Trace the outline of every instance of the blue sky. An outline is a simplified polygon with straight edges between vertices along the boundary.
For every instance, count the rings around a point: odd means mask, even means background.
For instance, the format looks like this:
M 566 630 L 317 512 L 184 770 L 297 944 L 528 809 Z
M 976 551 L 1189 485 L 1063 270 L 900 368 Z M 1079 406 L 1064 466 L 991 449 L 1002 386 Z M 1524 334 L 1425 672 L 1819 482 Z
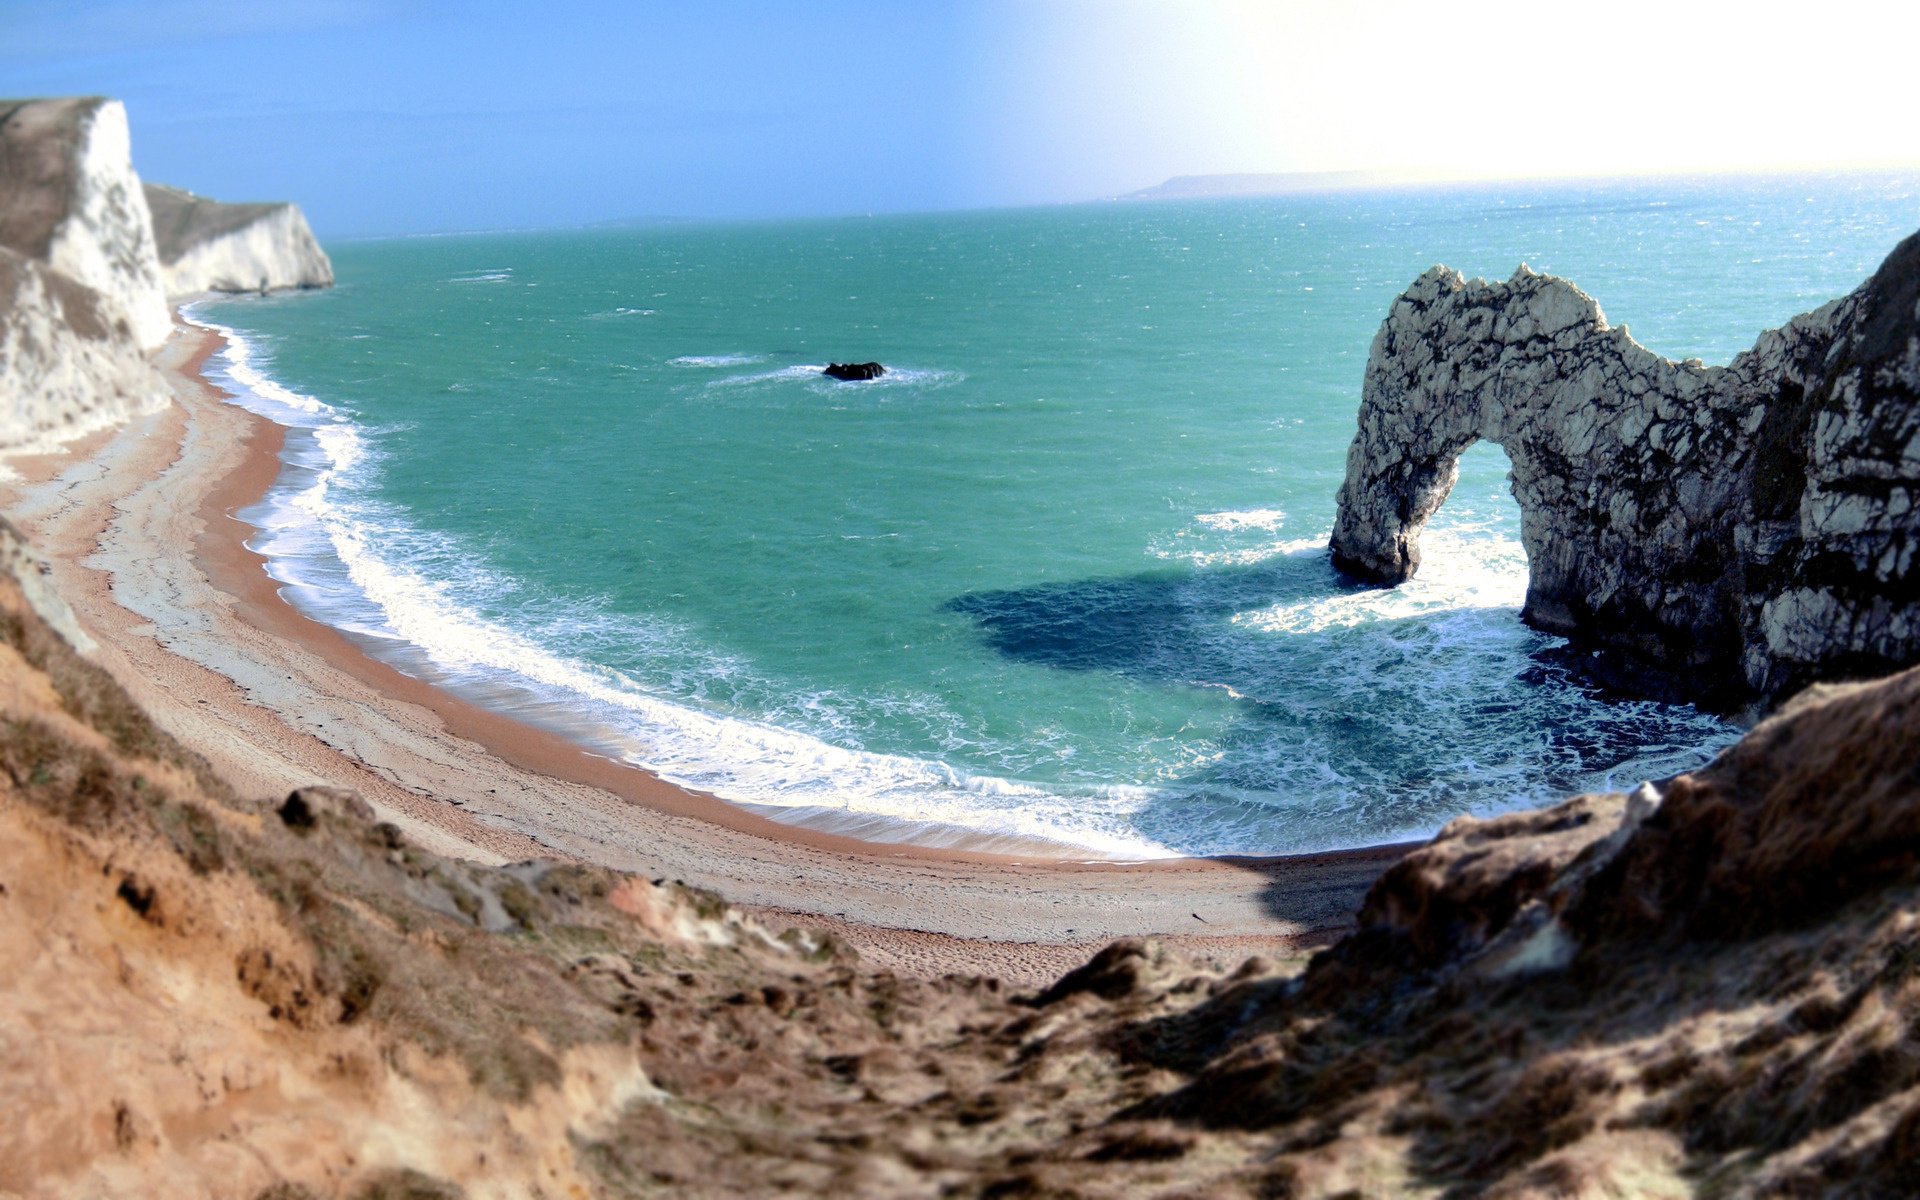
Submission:
M 536 227 L 645 216 L 727 218 L 956 208 L 1098 199 L 1186 173 L 1370 169 L 1430 177 L 1505 177 L 1714 169 L 1789 169 L 1920 164 L 1903 59 L 1920 40 L 1920 6 L 1831 0 L 1819 8 L 1757 0 L 1742 6 L 1625 0 L 1600 6 L 1464 0 L 1291 3 L 1284 0 L 825 0 L 816 3 L 371 0 L 0 0 L 0 95 L 107 93 L 127 101 L 142 174 L 227 199 L 299 199 L 322 235 Z

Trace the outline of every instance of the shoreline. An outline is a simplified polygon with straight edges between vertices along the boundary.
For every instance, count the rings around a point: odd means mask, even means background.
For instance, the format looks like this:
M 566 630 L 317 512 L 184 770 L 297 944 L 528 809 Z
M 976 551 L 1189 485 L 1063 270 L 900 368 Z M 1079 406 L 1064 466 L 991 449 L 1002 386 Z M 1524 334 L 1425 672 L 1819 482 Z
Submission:
M 870 842 L 774 820 L 591 752 L 556 732 L 486 709 L 369 656 L 345 634 L 295 610 L 246 541 L 255 528 L 234 515 L 262 499 L 279 475 L 286 428 L 230 402 L 203 370 L 223 341 L 217 331 L 181 323 L 158 356 L 177 403 L 53 455 L 18 461 L 0 493 L 54 565 L 55 583 L 105 650 L 98 656 L 177 737 L 208 756 L 243 793 L 321 782 L 353 787 L 430 849 L 498 861 L 554 854 L 709 886 L 748 910 L 824 925 L 871 956 L 913 972 L 990 969 L 1016 981 L 1041 981 L 1115 936 L 1160 935 L 1197 952 L 1295 954 L 1343 933 L 1368 885 L 1411 844 L 1279 858 L 1164 859 L 1125 863 L 973 849 Z

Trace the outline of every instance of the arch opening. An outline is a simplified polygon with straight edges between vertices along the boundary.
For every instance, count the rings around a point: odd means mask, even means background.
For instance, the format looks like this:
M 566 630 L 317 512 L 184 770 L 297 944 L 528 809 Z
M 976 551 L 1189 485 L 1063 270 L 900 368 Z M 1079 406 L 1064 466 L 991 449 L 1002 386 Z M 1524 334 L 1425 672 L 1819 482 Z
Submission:
M 1417 557 L 1419 579 L 1437 591 L 1458 596 L 1462 606 L 1520 608 L 1526 600 L 1529 578 L 1529 560 L 1523 535 L 1523 510 L 1513 491 L 1513 465 L 1505 449 L 1496 443 L 1477 438 L 1440 468 L 1454 480 L 1425 520 L 1406 528 L 1410 553 Z

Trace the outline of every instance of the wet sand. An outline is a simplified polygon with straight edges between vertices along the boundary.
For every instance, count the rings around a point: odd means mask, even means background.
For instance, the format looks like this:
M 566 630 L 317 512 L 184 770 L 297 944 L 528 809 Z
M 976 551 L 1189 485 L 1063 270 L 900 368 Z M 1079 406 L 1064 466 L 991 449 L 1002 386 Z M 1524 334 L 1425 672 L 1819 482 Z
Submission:
M 1405 847 L 1284 858 L 1173 860 L 1137 864 L 1067 861 L 1038 846 L 1033 853 L 873 844 L 773 821 L 583 749 L 560 735 L 479 707 L 369 657 L 343 634 L 304 617 L 286 602 L 245 540 L 254 531 L 234 515 L 262 497 L 279 473 L 283 429 L 228 402 L 200 373 L 221 342 L 217 333 L 182 324 L 159 356 L 177 403 L 54 455 L 12 461 L 18 480 L 0 485 L 0 502 L 53 564 L 55 583 L 100 645 L 96 655 L 175 736 L 202 753 L 241 791 L 269 796 L 309 782 L 354 788 L 418 841 L 440 852 L 496 862 L 557 855 L 699 884 L 773 917 L 821 923 L 860 948 L 867 959 L 913 973 L 985 972 L 1029 983 L 1051 977 L 1112 937 L 1153 934 L 1217 957 L 1296 954 L 1340 935 L 1369 884 Z

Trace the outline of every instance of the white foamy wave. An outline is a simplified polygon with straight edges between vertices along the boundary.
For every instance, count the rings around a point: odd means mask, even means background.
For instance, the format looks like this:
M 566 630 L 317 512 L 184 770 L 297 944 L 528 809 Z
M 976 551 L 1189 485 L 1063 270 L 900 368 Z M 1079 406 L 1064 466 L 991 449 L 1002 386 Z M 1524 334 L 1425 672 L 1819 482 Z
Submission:
M 1414 578 L 1396 587 L 1359 590 L 1331 596 L 1283 603 L 1234 615 L 1233 622 L 1275 632 L 1315 632 L 1455 610 L 1518 610 L 1524 602 L 1528 577 L 1526 555 L 1518 540 L 1470 526 L 1461 529 L 1429 528 L 1422 536 L 1422 566 Z M 1328 554 L 1325 537 L 1297 549 L 1295 553 Z
M 1296 553 L 1317 544 L 1309 539 L 1278 537 L 1286 525 L 1287 514 L 1280 509 L 1261 508 L 1195 514 L 1189 525 L 1148 543 L 1148 553 L 1161 560 L 1186 562 L 1199 567 L 1249 566 L 1283 554 Z
M 514 272 L 511 268 L 490 268 L 476 270 L 452 278 L 447 281 L 456 284 L 491 283 L 510 281 Z
M 898 367 L 888 366 L 885 374 L 873 380 L 857 381 L 839 381 L 820 376 L 826 384 L 837 389 L 855 388 L 863 390 L 902 387 L 939 388 L 963 382 L 966 376 L 962 371 L 932 368 Z
M 737 375 L 708 381 L 706 387 L 711 388 L 731 388 L 763 385 L 784 381 L 803 381 L 811 379 L 822 379 L 820 366 L 792 365 L 773 370 L 744 375 Z
M 333 473 L 345 473 L 353 470 L 364 462 L 367 456 L 367 447 L 357 428 L 347 422 L 319 428 L 314 431 L 315 439 L 327 455 Z
M 619 307 L 614 309 L 590 314 L 589 319 L 598 320 L 604 320 L 632 316 L 649 316 L 656 315 L 656 310 L 648 308 Z
M 714 369 L 753 365 L 766 361 L 764 355 L 750 354 L 721 354 L 704 356 L 696 355 L 679 356 L 668 360 L 670 365 L 693 368 L 703 368 Z
M 1229 511 L 1199 514 L 1194 518 L 1197 523 L 1208 528 L 1225 531 L 1238 531 L 1251 529 L 1276 530 L 1284 523 L 1287 514 L 1277 509 L 1256 509 L 1243 511 Z
M 275 410 L 289 410 L 307 417 L 331 414 L 333 410 L 318 399 L 286 388 L 264 374 L 256 364 L 257 348 L 235 330 L 202 318 L 193 304 L 181 308 L 181 317 L 190 324 L 213 331 L 224 339 L 226 346 L 220 357 L 218 373 L 235 386 L 236 396 L 267 402 L 265 406 L 242 404 L 256 413 L 284 423 L 286 414 L 276 415 Z
M 1156 789 L 1113 785 L 1069 796 L 1021 781 L 973 774 L 941 762 L 838 746 L 796 730 L 661 699 L 618 671 L 560 652 L 525 630 L 482 615 L 470 598 L 521 591 L 521 583 L 495 575 L 456 545 L 412 527 L 403 515 L 360 493 L 380 455 L 364 430 L 338 409 L 282 387 L 251 367 L 253 348 L 238 331 L 197 321 L 228 339 L 220 368 L 241 404 L 305 434 L 288 442 L 289 469 L 267 502 L 256 547 L 270 558 L 270 572 L 308 614 L 366 638 L 372 651 L 479 700 L 565 731 L 619 760 L 780 818 L 878 840 L 946 844 L 970 838 L 1007 838 L 1124 859 L 1164 858 L 1175 852 L 1131 829 L 1131 817 L 1161 794 Z M 612 645 L 661 634 L 578 603 L 551 628 L 564 644 L 584 626 L 616 624 L 600 639 Z M 702 665 L 703 676 L 722 677 L 745 666 L 717 659 Z

